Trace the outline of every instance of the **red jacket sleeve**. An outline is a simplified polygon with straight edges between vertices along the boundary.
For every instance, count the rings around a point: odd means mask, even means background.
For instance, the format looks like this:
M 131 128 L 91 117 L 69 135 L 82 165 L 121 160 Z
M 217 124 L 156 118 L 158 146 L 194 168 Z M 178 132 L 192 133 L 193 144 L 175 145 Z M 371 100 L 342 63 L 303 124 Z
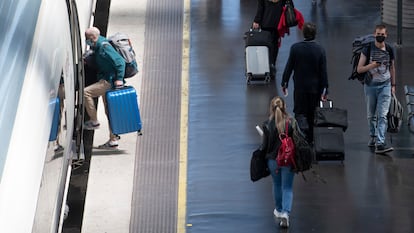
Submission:
M 304 29 L 303 28 L 304 22 L 304 18 L 301 12 L 299 11 L 295 8 L 294 10 L 295 12 L 296 19 L 298 23 L 298 25 L 297 25 L 300 30 Z
M 288 34 L 289 36 L 289 29 L 286 25 L 285 17 L 285 13 L 286 7 L 283 7 L 283 8 L 280 20 L 279 19 L 278 30 L 279 37 L 284 37 L 285 34 Z

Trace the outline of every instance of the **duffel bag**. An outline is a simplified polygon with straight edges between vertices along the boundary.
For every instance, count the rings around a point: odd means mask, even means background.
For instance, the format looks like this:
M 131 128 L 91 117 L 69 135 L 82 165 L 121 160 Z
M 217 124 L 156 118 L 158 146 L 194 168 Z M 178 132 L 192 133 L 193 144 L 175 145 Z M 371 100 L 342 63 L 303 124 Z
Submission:
M 324 107 L 324 102 L 320 101 L 320 106 L 316 108 L 315 112 L 314 121 L 314 126 L 321 127 L 341 127 L 345 133 L 348 126 L 347 114 L 347 110 L 333 107 L 332 103 L 332 99 L 327 101 L 329 103 L 329 107 Z

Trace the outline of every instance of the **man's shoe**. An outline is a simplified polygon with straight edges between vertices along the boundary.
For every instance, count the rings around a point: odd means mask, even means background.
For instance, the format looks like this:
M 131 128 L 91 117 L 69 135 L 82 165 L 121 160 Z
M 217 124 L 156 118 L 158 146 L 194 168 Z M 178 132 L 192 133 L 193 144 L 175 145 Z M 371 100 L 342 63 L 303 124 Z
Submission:
M 96 121 L 97 122 L 93 121 L 89 120 L 90 121 L 86 121 L 84 124 L 84 129 L 87 130 L 94 130 L 99 128 L 100 124 L 100 123 Z
M 58 144 L 57 143 L 54 147 L 54 152 L 56 153 L 60 152 L 64 150 L 63 146 L 62 146 Z
M 379 154 L 383 154 L 387 152 L 389 152 L 395 150 L 391 147 L 387 147 L 387 146 L 383 144 L 381 145 L 377 145 L 375 151 L 375 153 Z
M 375 147 L 376 139 L 376 137 L 372 137 L 372 135 L 368 143 L 368 147 Z
M 280 212 L 275 209 L 274 208 L 274 212 L 273 213 L 276 218 L 281 218 L 282 216 L 282 212 Z
M 279 226 L 280 224 L 280 227 L 287 228 L 289 227 L 289 216 L 285 211 L 283 214 L 282 212 L 281 219 Z
M 66 220 L 68 216 L 70 210 L 68 205 L 66 204 L 65 203 L 64 212 L 63 220 Z
M 114 141 L 111 140 L 107 141 L 107 142 L 103 144 L 98 146 L 98 149 L 117 149 L 118 145 L 118 141 Z

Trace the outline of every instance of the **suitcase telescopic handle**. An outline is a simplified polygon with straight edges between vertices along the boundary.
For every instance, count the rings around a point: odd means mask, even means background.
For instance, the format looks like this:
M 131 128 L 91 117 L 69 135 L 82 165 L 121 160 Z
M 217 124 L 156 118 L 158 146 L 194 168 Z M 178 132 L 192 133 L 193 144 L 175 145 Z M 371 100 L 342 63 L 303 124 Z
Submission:
M 111 89 L 116 90 L 120 90 L 129 88 L 131 86 L 125 85 L 121 85 L 119 86 L 115 86 Z
M 261 32 L 262 29 L 260 27 L 257 29 L 255 29 L 251 27 L 249 31 L 252 32 L 252 31 Z
M 332 108 L 333 106 L 333 101 L 330 99 L 325 100 L 327 101 L 320 101 L 320 107 L 323 108 L 324 106 L 324 102 L 328 102 L 329 103 L 329 107 Z

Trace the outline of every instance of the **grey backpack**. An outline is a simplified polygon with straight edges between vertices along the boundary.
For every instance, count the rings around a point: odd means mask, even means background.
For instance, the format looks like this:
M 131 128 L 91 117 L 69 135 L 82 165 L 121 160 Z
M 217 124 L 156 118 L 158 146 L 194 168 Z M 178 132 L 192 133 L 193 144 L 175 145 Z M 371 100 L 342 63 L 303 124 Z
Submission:
M 403 114 L 403 108 L 401 105 L 401 104 L 396 97 L 395 94 L 392 94 L 390 106 L 389 111 L 387 115 L 388 125 L 387 132 L 394 133 L 400 132 L 399 131 L 400 129 L 402 124 Z
M 124 78 L 128 78 L 134 76 L 138 71 L 138 66 L 136 60 L 136 55 L 129 38 L 126 34 L 120 33 L 119 32 L 109 37 L 108 40 L 110 43 L 120 55 L 124 58 L 126 65 Z

